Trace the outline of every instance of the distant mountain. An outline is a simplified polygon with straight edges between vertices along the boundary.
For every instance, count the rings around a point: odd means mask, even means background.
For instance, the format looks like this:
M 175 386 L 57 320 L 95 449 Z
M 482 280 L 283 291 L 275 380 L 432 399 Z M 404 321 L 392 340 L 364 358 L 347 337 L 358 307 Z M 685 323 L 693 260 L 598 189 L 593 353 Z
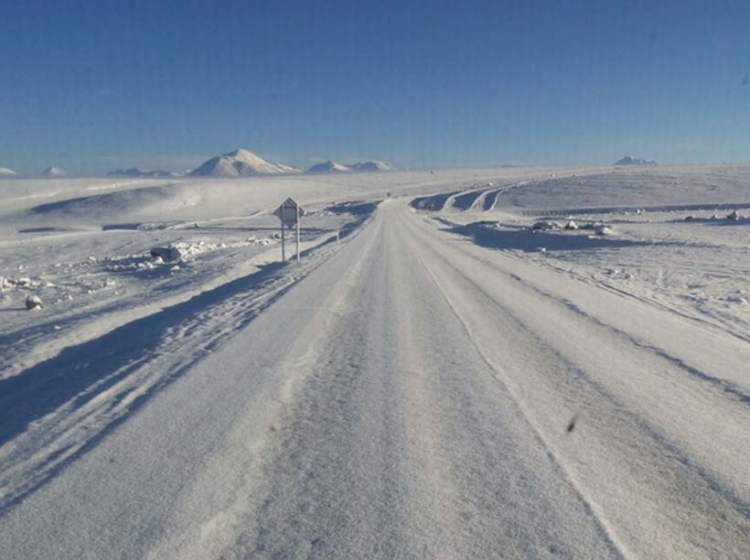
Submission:
M 308 169 L 308 173 L 325 173 L 348 172 L 352 172 L 352 167 L 347 165 L 329 160 L 328 161 L 314 165 Z
M 133 168 L 123 169 L 118 169 L 108 172 L 106 176 L 119 177 L 148 178 L 164 178 L 175 177 L 178 175 L 172 172 L 160 170 L 143 170 L 134 166 Z
M 7 168 L 0 167 L 0 176 L 10 176 L 17 175 L 17 173 L 11 169 Z
M 239 149 L 229 153 L 209 159 L 191 172 L 189 176 L 212 177 L 239 177 L 261 175 L 299 173 L 298 169 L 287 165 L 271 163 L 247 150 Z
M 57 177 L 66 176 L 67 174 L 66 170 L 61 167 L 55 166 L 51 166 L 44 170 L 40 175 L 47 177 Z
M 392 170 L 390 166 L 382 162 L 372 161 L 360 162 L 352 164 L 343 164 L 329 160 L 329 161 L 315 165 L 308 170 L 309 173 L 328 173 L 351 172 L 368 172 L 385 171 Z
M 653 166 L 660 165 L 654 160 L 647 160 L 640 158 L 634 158 L 630 156 L 626 156 L 614 163 L 615 166 L 626 166 L 635 165 L 633 166 L 642 165 Z
M 388 164 L 382 162 L 374 161 L 367 161 L 354 164 L 351 167 L 355 170 L 364 172 L 375 171 L 388 171 L 392 169 Z

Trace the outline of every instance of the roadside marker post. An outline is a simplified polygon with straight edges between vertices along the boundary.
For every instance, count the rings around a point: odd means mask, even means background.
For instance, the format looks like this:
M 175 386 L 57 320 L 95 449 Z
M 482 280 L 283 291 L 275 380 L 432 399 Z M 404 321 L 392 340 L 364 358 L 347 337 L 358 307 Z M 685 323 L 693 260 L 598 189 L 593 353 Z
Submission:
M 300 262 L 300 231 L 301 217 L 306 214 L 305 210 L 291 198 L 289 198 L 281 204 L 274 213 L 281 221 L 282 262 L 286 261 L 285 244 L 285 228 L 288 227 L 290 228 L 295 227 L 296 231 L 296 251 L 297 255 L 296 260 Z

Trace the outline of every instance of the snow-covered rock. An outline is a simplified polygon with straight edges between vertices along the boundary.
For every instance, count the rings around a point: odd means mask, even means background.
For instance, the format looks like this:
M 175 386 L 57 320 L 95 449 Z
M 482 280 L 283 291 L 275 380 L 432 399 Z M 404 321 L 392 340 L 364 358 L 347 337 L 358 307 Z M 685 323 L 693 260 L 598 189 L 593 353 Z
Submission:
M 543 220 L 533 223 L 532 230 L 538 231 L 542 231 L 557 230 L 561 228 L 560 224 L 556 222 L 547 220 Z
M 175 247 L 155 247 L 150 250 L 150 255 L 155 259 L 161 259 L 162 262 L 171 261 L 176 261 L 181 259 L 182 254 L 179 248 Z
M 31 310 L 39 310 L 43 308 L 43 303 L 40 297 L 36 295 L 31 295 L 26 298 L 25 303 L 26 309 Z
M 188 176 L 215 177 L 238 177 L 259 175 L 299 173 L 298 169 L 287 165 L 271 163 L 247 150 L 239 149 L 210 159 L 191 172 Z
M 726 216 L 726 219 L 735 221 L 739 221 L 741 217 L 737 210 L 733 210 L 731 213 Z
M 565 230 L 578 230 L 579 228 L 578 224 L 573 220 L 569 220 L 564 227 Z

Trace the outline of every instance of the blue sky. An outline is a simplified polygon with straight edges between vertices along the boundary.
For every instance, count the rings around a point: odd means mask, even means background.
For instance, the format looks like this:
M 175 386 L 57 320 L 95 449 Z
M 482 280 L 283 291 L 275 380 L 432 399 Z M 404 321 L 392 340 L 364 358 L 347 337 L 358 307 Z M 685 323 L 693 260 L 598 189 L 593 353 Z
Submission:
M 471 166 L 518 162 L 537 164 L 608 164 L 626 153 L 672 163 L 750 160 L 750 1 L 570 1 L 406 2 L 270 1 L 266 2 L 154 1 L 0 1 L 0 165 L 35 175 L 48 165 L 62 165 L 81 175 L 132 165 L 180 170 L 192 167 L 209 157 L 241 146 L 272 159 L 306 168 L 320 160 L 380 159 L 402 168 Z

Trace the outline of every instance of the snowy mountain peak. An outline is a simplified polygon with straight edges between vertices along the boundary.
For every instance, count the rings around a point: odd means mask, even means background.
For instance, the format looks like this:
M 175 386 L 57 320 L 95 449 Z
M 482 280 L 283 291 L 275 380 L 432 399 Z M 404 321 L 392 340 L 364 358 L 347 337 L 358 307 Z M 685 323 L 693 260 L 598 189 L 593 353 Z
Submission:
M 383 162 L 375 161 L 367 161 L 355 164 L 351 167 L 359 171 L 388 171 L 392 168 L 387 164 Z
M 177 176 L 173 172 L 161 170 L 144 170 L 136 167 L 125 169 L 118 169 L 108 172 L 106 176 L 123 177 L 150 178 L 164 178 Z
M 634 158 L 631 156 L 626 156 L 614 163 L 615 166 L 640 165 L 648 165 L 653 166 L 659 164 L 654 160 L 648 160 L 641 158 Z
M 328 161 L 314 165 L 307 171 L 311 173 L 325 173 L 348 172 L 357 171 L 361 172 L 380 171 L 386 171 L 391 170 L 390 166 L 382 162 L 374 161 L 368 161 L 351 164 L 344 164 L 329 160 Z
M 307 172 L 314 173 L 339 172 L 348 172 L 352 171 L 352 167 L 330 160 L 314 165 Z
M 271 163 L 251 152 L 240 147 L 231 152 L 209 159 L 188 175 L 193 176 L 234 177 L 273 174 L 296 173 L 297 169 L 286 165 Z
M 52 166 L 47 168 L 43 171 L 41 175 L 48 177 L 58 177 L 65 176 L 68 174 L 64 168 L 56 166 Z

